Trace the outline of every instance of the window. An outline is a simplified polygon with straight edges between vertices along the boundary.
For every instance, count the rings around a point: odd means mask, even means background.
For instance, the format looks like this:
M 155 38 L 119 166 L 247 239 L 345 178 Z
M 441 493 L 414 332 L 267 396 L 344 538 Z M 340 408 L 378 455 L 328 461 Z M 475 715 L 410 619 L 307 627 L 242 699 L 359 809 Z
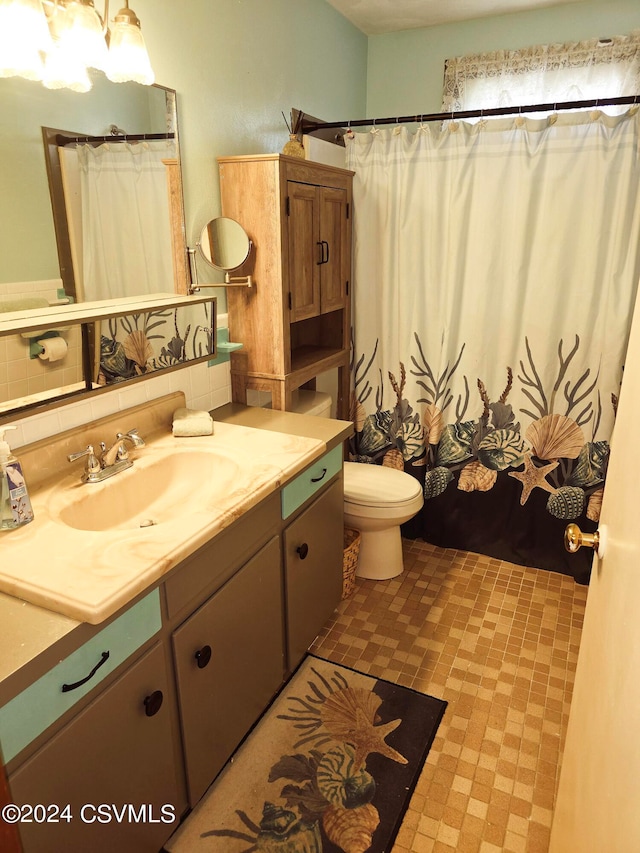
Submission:
M 545 45 L 518 50 L 497 52 L 459 57 L 446 60 L 443 101 L 443 111 L 483 109 L 636 95 L 640 93 L 640 31 L 634 31 L 631 35 L 576 43 Z

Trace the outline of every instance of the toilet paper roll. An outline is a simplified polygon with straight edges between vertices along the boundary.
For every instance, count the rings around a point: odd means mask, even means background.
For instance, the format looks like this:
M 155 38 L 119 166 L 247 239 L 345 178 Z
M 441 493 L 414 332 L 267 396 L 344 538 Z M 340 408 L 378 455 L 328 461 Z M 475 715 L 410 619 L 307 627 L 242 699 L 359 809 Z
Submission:
M 68 349 L 66 341 L 61 337 L 53 337 L 44 339 L 37 341 L 43 350 L 38 356 L 42 360 L 52 362 L 58 361 L 64 358 Z

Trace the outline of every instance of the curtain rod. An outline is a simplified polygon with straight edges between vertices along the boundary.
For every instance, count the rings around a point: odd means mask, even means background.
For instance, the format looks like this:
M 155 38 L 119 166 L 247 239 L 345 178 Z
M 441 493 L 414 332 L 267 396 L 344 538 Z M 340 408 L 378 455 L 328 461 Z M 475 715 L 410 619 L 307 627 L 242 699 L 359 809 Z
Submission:
M 317 130 L 337 128 L 347 128 L 388 124 L 413 123 L 419 123 L 470 118 L 478 118 L 534 112 L 545 112 L 598 107 L 610 105 L 629 105 L 638 103 L 639 95 L 605 99 L 601 98 L 597 99 L 560 102 L 522 106 L 455 111 L 394 117 L 329 122 L 309 121 L 303 116 L 300 133 L 310 133 Z
M 66 145 L 83 143 L 94 144 L 109 142 L 122 142 L 152 140 L 168 140 L 176 138 L 174 133 L 156 134 L 125 134 L 97 136 L 83 136 L 71 137 L 64 134 L 57 134 L 56 139 L 56 145 L 63 147 Z

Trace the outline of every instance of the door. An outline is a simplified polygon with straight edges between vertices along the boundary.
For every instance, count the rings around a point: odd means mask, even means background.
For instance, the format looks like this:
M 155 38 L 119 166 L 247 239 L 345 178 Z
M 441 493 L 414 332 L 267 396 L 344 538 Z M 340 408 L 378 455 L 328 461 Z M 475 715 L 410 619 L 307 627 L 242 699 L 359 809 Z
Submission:
M 190 804 L 195 805 L 282 683 L 284 673 L 281 569 L 279 539 L 274 537 L 217 592 L 175 631 L 173 639 Z
M 606 527 L 607 541 L 603 559 L 594 558 L 558 795 L 551 835 L 550 853 L 604 853 L 637 853 L 640 849 L 640 809 L 638 805 L 638 781 L 640 777 L 640 591 L 640 527 L 638 517 L 637 475 L 632 460 L 638 456 L 635 446 L 640 420 L 640 312 L 637 301 L 612 443 L 600 528 Z
M 340 601 L 342 589 L 343 525 L 343 491 L 341 481 L 336 481 L 284 530 L 284 548 L 288 669 L 293 670 L 331 615 Z
M 344 307 L 346 303 L 350 264 L 350 235 L 346 190 L 335 188 L 320 188 L 320 242 L 322 254 L 320 270 L 320 313 L 327 313 Z
M 171 715 L 172 693 L 169 687 L 163 647 L 158 643 L 11 775 L 9 782 L 14 804 L 35 806 L 31 819 L 20 826 L 24 853 L 156 853 L 177 826 L 184 808 L 183 796 L 180 792 L 173 745 L 173 729 Z
M 323 247 L 320 241 L 318 190 L 316 186 L 289 181 L 287 185 L 287 219 L 289 262 L 289 283 L 291 318 L 293 322 L 316 316 L 320 313 L 320 266 L 323 260 Z

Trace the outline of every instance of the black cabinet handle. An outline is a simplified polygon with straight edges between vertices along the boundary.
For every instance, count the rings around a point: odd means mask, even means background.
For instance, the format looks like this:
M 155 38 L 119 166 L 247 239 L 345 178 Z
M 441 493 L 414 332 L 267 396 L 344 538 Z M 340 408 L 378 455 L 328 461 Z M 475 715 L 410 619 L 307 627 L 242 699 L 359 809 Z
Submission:
M 206 667 L 211 660 L 212 652 L 210 645 L 206 645 L 196 652 L 194 656 L 197 663 L 198 668 L 202 669 Z
M 161 690 L 156 690 L 144 699 L 145 712 L 146 716 L 151 717 L 158 713 L 163 703 L 163 694 Z
M 309 547 L 307 543 L 302 543 L 296 550 L 300 559 L 303 560 L 307 557 L 309 551 Z
M 109 650 L 102 653 L 100 660 L 85 678 L 72 684 L 63 684 L 61 688 L 62 692 L 69 692 L 81 686 L 90 680 L 96 673 L 101 666 L 109 659 L 110 654 Z
M 321 474 L 317 477 L 313 478 L 312 477 L 310 481 L 313 483 L 320 482 L 325 477 L 327 472 L 327 468 L 323 468 Z
M 317 262 L 317 265 L 322 265 L 328 263 L 329 259 L 329 245 L 327 241 L 323 240 L 317 242 L 317 244 L 320 248 L 320 258 Z

